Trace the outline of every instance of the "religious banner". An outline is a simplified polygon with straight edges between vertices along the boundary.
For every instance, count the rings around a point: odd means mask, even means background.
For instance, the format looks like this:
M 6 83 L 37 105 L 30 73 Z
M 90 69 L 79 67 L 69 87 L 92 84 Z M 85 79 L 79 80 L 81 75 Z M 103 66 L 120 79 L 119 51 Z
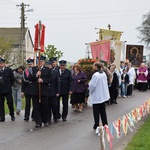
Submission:
M 110 62 L 115 64 L 117 69 L 119 70 L 120 68 L 120 62 L 123 51 L 122 48 L 123 50 L 123 45 L 122 47 L 123 42 L 122 41 L 112 40 L 111 41 L 111 49 L 110 58 Z
M 92 58 L 97 59 L 104 61 L 109 62 L 110 56 L 110 40 L 105 40 L 107 41 L 102 41 L 94 42 L 90 43 L 91 52 L 92 54 Z
M 40 28 L 38 23 L 37 25 L 36 23 L 35 28 L 35 32 L 34 47 L 34 51 L 38 51 L 40 47 L 40 52 L 44 52 L 44 47 L 45 33 L 45 27 L 42 23 Z
M 99 34 L 99 40 L 120 40 L 122 33 L 121 31 L 117 31 L 104 29 L 100 29 Z
M 143 58 L 143 50 L 144 46 L 142 45 L 126 45 L 126 59 L 129 63 L 130 61 L 134 67 L 139 67 L 142 62 Z

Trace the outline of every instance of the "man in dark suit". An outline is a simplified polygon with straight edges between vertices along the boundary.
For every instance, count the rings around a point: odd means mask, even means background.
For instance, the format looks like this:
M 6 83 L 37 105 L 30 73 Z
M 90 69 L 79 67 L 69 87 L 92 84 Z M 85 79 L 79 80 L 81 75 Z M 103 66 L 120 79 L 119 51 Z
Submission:
M 31 72 L 31 67 L 35 66 L 34 65 L 34 60 L 33 58 L 29 58 L 28 60 L 27 58 L 27 62 L 26 60 L 28 66 L 23 73 L 22 87 L 21 90 L 22 97 L 25 97 L 25 103 L 26 101 L 25 106 L 25 110 L 24 119 L 25 121 L 29 121 L 30 113 L 31 102 L 32 98 L 31 93 L 31 83 L 33 83 L 28 80 L 26 80 Z M 34 112 L 32 109 L 32 120 L 34 120 Z
M 62 120 L 65 121 L 66 121 L 66 120 L 68 113 L 68 102 L 69 94 L 72 94 L 72 80 L 71 71 L 68 69 L 66 69 L 66 65 L 67 61 L 63 60 L 59 61 L 59 70 L 58 70 L 60 81 L 60 94 L 58 98 L 58 118 L 59 120 L 61 116 L 62 116 Z M 62 100 L 63 108 L 62 115 L 60 113 L 60 99 L 62 96 Z
M 31 85 L 31 93 L 33 101 L 34 116 L 36 125 L 35 127 L 40 128 L 42 125 L 43 122 L 45 126 L 48 126 L 48 102 L 49 90 L 48 83 L 49 85 L 52 81 L 52 77 L 51 70 L 47 67 L 45 65 L 45 61 L 46 57 L 42 56 L 40 56 L 39 68 L 38 66 L 32 67 L 32 70 L 27 79 L 28 80 L 32 82 Z
M 0 122 L 4 122 L 5 120 L 5 110 L 4 106 L 5 98 L 7 99 L 7 103 L 9 108 L 11 119 L 13 121 L 15 121 L 14 112 L 13 102 L 12 93 L 12 86 L 14 82 L 14 77 L 12 69 L 8 68 L 9 67 L 5 67 L 5 59 L 1 58 L 0 59 Z
M 55 118 L 53 118 L 55 123 L 57 123 L 58 116 L 57 111 L 58 110 L 57 106 L 58 108 L 57 103 L 57 97 L 59 96 L 60 92 L 60 82 L 58 72 L 55 70 L 53 70 L 52 65 L 52 63 L 50 59 L 47 63 L 47 66 L 51 69 L 52 75 L 53 80 L 51 84 L 49 84 L 49 122 L 51 122 L 52 113 L 53 113 L 53 117 Z
M 59 69 L 57 59 L 57 57 L 51 57 L 50 60 L 52 62 L 52 66 L 53 70 L 54 70 L 58 71 Z

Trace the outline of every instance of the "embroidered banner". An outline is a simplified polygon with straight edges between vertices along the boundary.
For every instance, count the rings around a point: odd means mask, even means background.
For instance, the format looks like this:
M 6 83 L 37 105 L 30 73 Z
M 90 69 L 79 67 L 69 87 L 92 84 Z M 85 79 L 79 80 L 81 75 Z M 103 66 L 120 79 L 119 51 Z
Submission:
M 90 43 L 90 45 L 92 56 L 94 59 L 98 59 L 104 61 L 109 62 L 110 56 L 110 40 L 105 40 L 107 41 L 102 41 L 94 42 Z
M 99 34 L 99 40 L 120 40 L 122 33 L 122 31 L 117 31 L 104 29 L 100 29 Z
M 121 55 L 123 50 L 122 49 L 123 45 L 122 47 L 123 42 L 121 41 L 115 40 L 111 40 L 111 50 L 110 59 L 111 63 L 114 63 L 115 64 L 117 69 L 119 70 L 120 69 L 120 65 Z
M 40 52 L 44 52 L 44 48 L 45 34 L 45 27 L 42 23 L 41 25 L 41 29 L 39 28 L 39 24 L 36 24 L 35 27 L 35 32 L 34 47 L 34 51 L 38 51 L 40 46 Z

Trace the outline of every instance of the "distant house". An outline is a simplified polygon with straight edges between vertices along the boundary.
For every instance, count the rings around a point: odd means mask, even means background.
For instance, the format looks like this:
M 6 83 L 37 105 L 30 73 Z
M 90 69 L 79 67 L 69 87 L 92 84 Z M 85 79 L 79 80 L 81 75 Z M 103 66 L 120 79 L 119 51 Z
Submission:
M 10 51 L 9 64 L 14 64 L 15 67 L 18 67 L 20 65 L 24 65 L 26 61 L 27 58 L 29 57 L 33 57 L 34 55 L 34 47 L 32 39 L 30 32 L 28 28 L 25 28 L 24 32 L 25 31 L 24 35 L 25 35 L 24 40 L 23 41 L 23 36 L 21 35 L 23 35 L 21 31 L 21 28 L 0 28 L 0 38 L 2 38 L 7 42 L 12 41 L 12 49 L 8 51 Z

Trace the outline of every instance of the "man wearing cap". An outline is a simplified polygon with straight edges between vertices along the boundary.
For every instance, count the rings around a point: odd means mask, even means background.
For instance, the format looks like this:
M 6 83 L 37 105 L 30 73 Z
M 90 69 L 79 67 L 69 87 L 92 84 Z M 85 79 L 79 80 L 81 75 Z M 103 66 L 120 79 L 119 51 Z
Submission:
M 68 113 L 68 102 L 69 94 L 72 94 L 72 80 L 71 71 L 68 69 L 66 69 L 66 65 L 67 61 L 63 60 L 59 61 L 59 70 L 58 70 L 60 81 L 60 94 L 58 98 L 58 118 L 59 120 L 61 116 L 62 116 L 62 120 L 65 121 L 66 121 L 66 120 Z M 60 113 L 60 97 L 62 97 L 62 101 L 63 107 L 62 115 Z
M 52 68 L 52 63 L 50 59 L 47 63 L 47 66 L 51 69 L 53 80 L 51 84 L 49 84 L 49 122 L 51 122 L 52 114 L 53 112 L 53 118 L 55 123 L 57 123 L 58 115 L 58 108 L 57 103 L 58 105 L 57 100 L 58 95 L 59 97 L 60 91 L 60 86 L 59 75 L 57 71 Z
M 51 70 L 47 67 L 45 65 L 45 61 L 46 57 L 44 56 L 40 56 L 39 61 L 39 66 L 32 67 L 32 72 L 33 73 L 29 74 L 28 78 L 24 78 L 32 82 L 31 87 L 31 93 L 33 102 L 34 116 L 35 121 L 36 125 L 35 127 L 38 128 L 40 128 L 42 125 L 43 122 L 45 126 L 48 126 L 48 100 L 49 92 L 48 83 L 49 85 L 52 81 L 52 77 Z
M 53 70 L 54 70 L 58 71 L 59 69 L 57 61 L 57 57 L 51 57 L 50 60 L 52 63 Z
M 32 82 L 28 80 L 27 79 L 30 73 L 31 75 L 32 71 L 31 67 L 35 66 L 34 65 L 34 60 L 33 58 L 29 58 L 26 62 L 27 62 L 27 66 L 28 66 L 23 73 L 22 87 L 21 91 L 22 93 L 22 97 L 25 97 L 25 110 L 24 119 L 25 121 L 29 121 L 30 113 L 31 102 L 32 98 L 31 93 L 31 86 Z M 32 120 L 34 120 L 34 112 L 32 109 Z
M 4 106 L 5 98 L 7 99 L 7 102 L 10 113 L 9 113 L 11 117 L 11 120 L 14 121 L 15 121 L 14 112 L 13 102 L 12 93 L 12 88 L 11 88 L 14 82 L 14 77 L 12 69 L 8 68 L 9 67 L 5 67 L 5 59 L 1 58 L 0 59 L 0 122 L 4 122 L 5 120 L 5 110 Z

